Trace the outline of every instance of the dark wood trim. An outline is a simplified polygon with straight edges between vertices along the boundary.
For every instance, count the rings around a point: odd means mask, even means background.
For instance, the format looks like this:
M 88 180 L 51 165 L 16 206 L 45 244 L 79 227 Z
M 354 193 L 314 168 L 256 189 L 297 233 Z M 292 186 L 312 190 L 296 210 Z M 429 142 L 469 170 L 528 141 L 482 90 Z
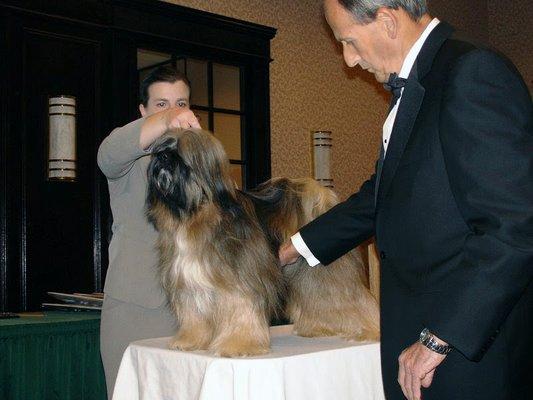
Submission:
M 240 74 L 239 78 L 241 83 L 240 88 L 240 103 L 239 107 L 242 114 L 240 121 L 240 130 L 245 134 L 241 134 L 241 148 L 245 150 L 243 153 L 241 149 L 242 165 L 241 172 L 242 190 L 251 189 L 258 185 L 250 186 L 247 178 L 250 174 L 249 160 L 251 159 L 252 155 L 250 146 L 248 145 L 249 141 L 249 136 L 254 135 L 254 132 L 248 129 L 252 125 L 248 123 L 249 115 L 247 112 L 247 108 L 249 108 L 248 102 L 253 100 L 253 98 L 247 98 L 247 87 L 254 85 L 248 82 L 247 81 L 247 71 L 251 68 L 248 64 L 246 67 L 240 69 Z
M 228 109 L 211 107 L 205 106 L 191 105 L 191 108 L 196 110 L 203 111 L 210 111 L 220 113 L 236 115 L 245 115 L 245 111 L 240 111 Z
M 106 0 L 77 0 L 73 1 L 57 0 L 48 0 L 44 1 L 36 0 L 1 0 L 0 7 L 10 8 L 15 11 L 21 11 L 25 13 L 30 14 L 60 18 L 80 22 L 101 25 L 108 25 L 112 23 L 112 10 L 110 2 Z
M 187 22 L 208 27 L 215 25 L 227 32 L 234 32 L 256 37 L 261 38 L 268 41 L 275 36 L 276 29 L 262 25 L 212 13 L 157 0 L 109 0 L 116 10 L 129 9 L 141 16 L 149 14 L 164 16 L 169 16 L 173 19 L 175 23 L 183 22 Z M 120 25 L 115 19 L 114 24 L 118 26 Z
M 223 49 L 250 56 L 256 56 L 266 58 L 271 57 L 266 46 L 275 35 L 276 29 L 198 10 L 155 0 L 110 0 L 113 7 L 113 24 L 116 28 L 131 32 L 148 33 L 163 37 L 179 38 L 184 42 L 194 45 L 208 46 L 214 49 Z
M 7 294 L 7 276 L 8 254 L 7 237 L 8 233 L 7 226 L 7 177 L 8 173 L 7 168 L 7 149 L 8 127 L 8 118 L 0 118 L 0 309 L 4 311 L 7 307 L 8 292 Z M 6 80 L 0 78 L 0 114 L 4 116 L 8 115 L 8 102 L 6 102 L 8 90 Z M 7 54 L 7 34 L 6 30 L 0 30 L 0 54 Z M 7 63 L 3 62 L 0 65 L 0 76 L 8 76 Z M 0 13 L 0 26 L 6 26 L 7 20 L 5 15 Z
M 213 109 L 214 102 L 213 85 L 213 62 L 208 60 L 207 65 L 207 76 L 208 98 L 208 108 L 210 112 L 208 114 L 208 129 L 214 132 L 214 114 L 211 110 Z
M 267 42 L 275 36 L 277 29 L 169 3 L 158 0 L 78 0 L 74 1 L 56 0 L 39 1 L 35 0 L 1 0 L 0 6 L 28 13 L 74 21 L 82 23 L 99 25 L 103 27 L 111 27 L 132 33 L 150 34 L 156 37 L 179 38 L 192 45 L 208 45 L 214 49 L 224 49 L 245 55 L 266 58 L 270 56 Z
M 74 1 L 56 0 L 1 0 L 0 6 L 35 14 L 45 15 L 101 25 L 113 25 L 119 27 L 129 27 L 138 32 L 140 27 L 134 25 L 132 20 L 128 19 L 128 16 L 144 16 L 146 20 L 148 16 L 162 16 L 171 18 L 176 23 L 185 22 L 208 27 L 215 26 L 227 32 L 233 32 L 268 40 L 272 39 L 275 35 L 276 29 L 269 27 L 187 7 L 156 0 L 78 0 Z
M 5 214 L 3 224 L 7 228 L 5 242 L 5 264 L 4 269 L 5 281 L 2 286 L 6 287 L 7 295 L 3 305 L 4 309 L 15 309 L 21 304 L 20 300 L 23 295 L 23 286 L 21 278 L 21 243 L 24 239 L 21 228 L 22 210 L 19 203 L 20 199 L 18 194 L 22 192 L 21 173 L 21 144 L 17 137 L 23 127 L 22 112 L 15 105 L 21 103 L 21 91 L 22 83 L 21 78 L 17 71 L 21 71 L 21 65 L 14 62 L 21 62 L 21 49 L 17 47 L 15 42 L 8 39 L 17 36 L 12 24 L 13 14 L 4 10 L 2 14 L 5 22 L 3 32 L 5 40 L 2 47 L 6 50 L 4 54 L 10 54 L 10 62 L 3 63 L 5 74 L 1 75 L 10 78 L 3 81 L 5 92 L 0 98 L 0 102 L 5 111 L 2 118 L 5 137 L 3 141 L 5 145 L 2 159 L 6 166 L 3 170 L 5 171 L 4 184 Z
M 247 158 L 249 165 L 248 170 L 249 174 L 246 178 L 246 187 L 252 188 L 265 181 L 271 178 L 271 151 L 270 128 L 270 107 L 269 84 L 269 68 L 268 64 L 254 64 L 248 73 L 247 82 L 253 82 L 253 86 L 246 87 L 246 94 L 247 98 L 253 100 L 248 102 L 246 112 L 247 130 L 254 133 L 247 136 L 248 143 L 247 144 L 249 158 Z M 255 96 L 254 93 L 264 93 L 264 96 Z

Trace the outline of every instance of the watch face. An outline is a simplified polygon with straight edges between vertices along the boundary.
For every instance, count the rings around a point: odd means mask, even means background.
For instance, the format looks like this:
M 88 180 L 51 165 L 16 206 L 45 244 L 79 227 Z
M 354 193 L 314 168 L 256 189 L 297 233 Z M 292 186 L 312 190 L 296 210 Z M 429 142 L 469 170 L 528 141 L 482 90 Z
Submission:
M 422 341 L 426 339 L 429 335 L 429 330 L 426 328 L 422 330 L 420 334 L 420 341 Z

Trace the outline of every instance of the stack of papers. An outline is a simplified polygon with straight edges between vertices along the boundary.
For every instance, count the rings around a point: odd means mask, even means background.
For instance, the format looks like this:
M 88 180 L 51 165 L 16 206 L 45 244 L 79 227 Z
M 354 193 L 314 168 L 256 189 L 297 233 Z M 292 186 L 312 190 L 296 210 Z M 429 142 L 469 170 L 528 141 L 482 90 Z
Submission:
M 72 310 L 77 311 L 86 310 L 101 311 L 103 300 L 103 293 L 93 293 L 89 294 L 85 293 L 75 293 L 71 294 L 55 292 L 46 292 L 51 296 L 61 301 L 63 303 L 42 303 L 42 307 L 44 308 L 60 310 Z

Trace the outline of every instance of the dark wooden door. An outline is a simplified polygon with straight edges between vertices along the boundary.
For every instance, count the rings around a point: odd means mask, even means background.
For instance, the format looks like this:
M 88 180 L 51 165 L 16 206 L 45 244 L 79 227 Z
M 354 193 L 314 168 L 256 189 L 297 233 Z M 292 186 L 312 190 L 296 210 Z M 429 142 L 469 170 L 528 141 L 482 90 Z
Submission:
M 6 143 L 7 219 L 10 235 L 7 250 L 8 265 L 6 282 L 8 309 L 37 310 L 47 298 L 46 291 L 72 291 L 89 292 L 102 290 L 101 265 L 107 253 L 105 227 L 107 208 L 102 206 L 102 198 L 107 195 L 103 181 L 97 172 L 96 161 L 97 147 L 108 130 L 108 121 L 105 67 L 107 54 L 106 39 L 101 29 L 65 22 L 59 24 L 41 16 L 24 17 L 15 12 L 7 14 L 7 33 L 8 73 L 11 78 L 7 85 L 9 99 L 8 110 L 10 122 Z M 48 114 L 48 96 L 67 95 L 76 96 L 76 134 L 77 178 L 75 182 L 56 182 L 47 180 Z

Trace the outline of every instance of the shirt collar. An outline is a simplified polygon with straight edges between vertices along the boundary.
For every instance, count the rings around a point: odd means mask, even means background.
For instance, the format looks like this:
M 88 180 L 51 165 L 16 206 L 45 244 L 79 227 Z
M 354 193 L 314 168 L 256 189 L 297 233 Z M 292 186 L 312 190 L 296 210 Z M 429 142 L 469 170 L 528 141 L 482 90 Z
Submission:
M 436 26 L 440 23 L 439 19 L 434 18 L 428 25 L 409 51 L 402 65 L 402 67 L 398 76 L 406 79 L 408 78 L 412 68 L 420 51 L 422 47 L 429 35 Z

